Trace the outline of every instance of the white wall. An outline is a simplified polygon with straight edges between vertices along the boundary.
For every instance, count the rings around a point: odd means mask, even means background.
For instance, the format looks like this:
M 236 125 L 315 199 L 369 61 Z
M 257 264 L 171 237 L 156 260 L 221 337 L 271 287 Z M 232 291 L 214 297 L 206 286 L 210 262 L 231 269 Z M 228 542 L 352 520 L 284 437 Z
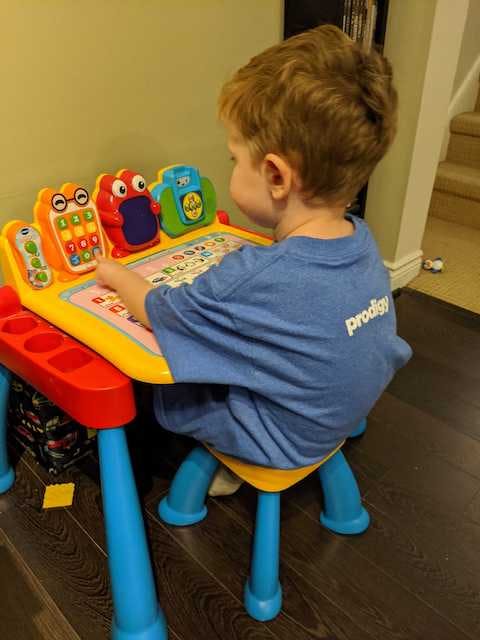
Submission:
M 8 219 L 19 217 L 29 220 L 38 190 L 46 186 L 58 187 L 65 181 L 78 182 L 91 189 L 98 174 L 128 167 L 143 173 L 149 182 L 154 179 L 159 168 L 178 161 L 196 165 L 216 184 L 219 206 L 236 213 L 227 190 L 231 167 L 222 129 L 216 120 L 216 102 L 221 85 L 237 67 L 245 63 L 254 55 L 282 38 L 283 14 L 281 0 L 124 0 L 82 0 L 78 2 L 62 0 L 23 0 L 0 3 L 1 80 L 0 228 Z
M 419 272 L 421 261 L 421 246 L 440 149 L 444 124 L 447 113 L 460 49 L 469 0 L 421 0 L 391 0 L 384 53 L 393 63 L 396 84 L 399 94 L 399 128 L 397 137 L 390 151 L 374 172 L 369 184 L 366 217 L 374 233 L 385 261 L 391 272 L 394 286 L 404 286 Z

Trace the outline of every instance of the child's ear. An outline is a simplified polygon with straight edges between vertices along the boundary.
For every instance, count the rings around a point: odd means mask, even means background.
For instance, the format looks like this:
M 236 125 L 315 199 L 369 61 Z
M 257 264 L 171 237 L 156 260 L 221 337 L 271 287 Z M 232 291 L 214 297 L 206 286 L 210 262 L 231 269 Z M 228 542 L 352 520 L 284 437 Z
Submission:
M 280 156 L 272 153 L 268 153 L 263 160 L 263 169 L 269 191 L 274 200 L 281 200 L 287 198 L 292 188 L 294 181 L 294 171 L 288 162 Z

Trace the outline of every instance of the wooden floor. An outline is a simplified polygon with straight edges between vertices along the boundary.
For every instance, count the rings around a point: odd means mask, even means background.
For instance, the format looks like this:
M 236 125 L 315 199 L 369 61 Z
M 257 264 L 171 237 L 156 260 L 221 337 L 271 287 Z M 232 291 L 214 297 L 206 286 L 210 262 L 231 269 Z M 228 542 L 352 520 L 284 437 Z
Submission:
M 371 414 L 367 434 L 344 448 L 355 471 L 373 523 L 363 536 L 350 538 L 332 535 L 317 523 L 322 499 L 314 477 L 285 493 L 282 503 L 282 542 L 281 567 L 285 606 L 279 618 L 267 624 L 256 623 L 245 614 L 242 603 L 243 584 L 247 574 L 255 494 L 246 486 L 234 497 L 210 501 L 208 520 L 192 528 L 171 529 L 158 522 L 155 507 L 188 443 L 166 435 L 151 424 L 132 432 L 132 445 L 156 574 L 159 597 L 169 623 L 170 637 L 175 640 L 275 640 L 341 640 L 471 640 L 480 638 L 480 318 L 412 292 L 406 291 L 396 300 L 400 334 L 411 343 L 416 354 L 410 364 L 399 373 Z M 60 639 L 96 640 L 109 637 L 111 608 L 96 461 L 87 460 L 61 478 L 76 483 L 76 496 L 73 508 L 45 512 L 40 508 L 47 476 L 26 456 L 16 457 L 17 482 L 13 490 L 0 497 L 0 631 L 1 640 Z

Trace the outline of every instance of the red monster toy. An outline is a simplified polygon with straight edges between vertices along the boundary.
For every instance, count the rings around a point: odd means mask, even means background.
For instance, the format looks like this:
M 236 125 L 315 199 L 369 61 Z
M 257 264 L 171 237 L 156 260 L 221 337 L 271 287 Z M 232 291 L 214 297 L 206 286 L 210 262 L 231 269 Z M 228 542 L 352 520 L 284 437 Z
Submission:
M 128 255 L 133 252 L 141 251 L 158 243 L 160 226 L 158 216 L 160 212 L 160 206 L 152 197 L 146 186 L 146 181 L 141 175 L 129 170 L 119 170 L 116 175 L 102 174 L 97 179 L 95 191 L 93 195 L 105 231 L 114 246 L 112 250 L 112 256 L 116 258 Z

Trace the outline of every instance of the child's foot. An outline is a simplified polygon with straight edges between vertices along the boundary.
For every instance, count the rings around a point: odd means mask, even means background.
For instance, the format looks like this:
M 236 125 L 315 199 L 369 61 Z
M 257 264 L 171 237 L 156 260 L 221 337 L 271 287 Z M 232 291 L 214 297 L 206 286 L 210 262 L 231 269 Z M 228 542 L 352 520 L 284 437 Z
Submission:
M 216 472 L 208 492 L 208 496 L 225 496 L 234 494 L 239 488 L 244 481 L 224 466 L 222 464 Z

